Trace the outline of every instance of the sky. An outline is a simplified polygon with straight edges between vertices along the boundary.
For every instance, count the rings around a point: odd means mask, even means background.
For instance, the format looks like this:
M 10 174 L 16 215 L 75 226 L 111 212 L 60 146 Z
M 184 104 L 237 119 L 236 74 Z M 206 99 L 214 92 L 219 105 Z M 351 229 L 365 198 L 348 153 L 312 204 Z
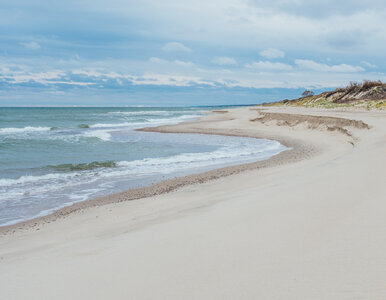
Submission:
M 249 104 L 296 98 L 306 89 L 318 92 L 346 85 L 351 81 L 374 80 L 386 80 L 386 2 L 382 0 L 344 0 L 340 1 L 324 0 L 210 0 L 140 0 L 75 0 L 59 1 L 37 0 L 1 0 L 0 5 L 0 106 L 173 106 L 194 105 Z

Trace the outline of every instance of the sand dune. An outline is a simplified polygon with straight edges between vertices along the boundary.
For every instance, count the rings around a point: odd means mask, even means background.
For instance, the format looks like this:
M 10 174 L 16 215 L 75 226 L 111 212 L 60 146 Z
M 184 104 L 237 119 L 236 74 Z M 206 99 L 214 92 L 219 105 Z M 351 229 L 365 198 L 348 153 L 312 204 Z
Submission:
M 144 190 L 130 191 L 76 205 L 48 217 L 3 229 L 0 239 L 0 294 L 2 299 L 386 299 L 386 185 L 386 112 L 316 110 L 292 107 L 259 110 L 244 107 L 210 115 L 194 122 L 148 129 L 165 132 L 193 132 L 269 138 L 278 140 L 292 149 L 281 153 L 267 161 L 222 169 L 166 182 Z

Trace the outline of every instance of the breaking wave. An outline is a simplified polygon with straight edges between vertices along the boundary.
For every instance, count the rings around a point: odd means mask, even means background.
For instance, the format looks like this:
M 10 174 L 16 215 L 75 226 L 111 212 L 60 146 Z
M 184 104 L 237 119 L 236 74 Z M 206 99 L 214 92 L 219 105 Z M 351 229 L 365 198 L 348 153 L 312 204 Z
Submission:
M 13 127 L 7 128 L 0 128 L 0 134 L 14 134 L 23 133 L 34 132 L 47 131 L 51 130 L 51 127 L 36 127 L 26 126 L 28 127 L 18 128 Z

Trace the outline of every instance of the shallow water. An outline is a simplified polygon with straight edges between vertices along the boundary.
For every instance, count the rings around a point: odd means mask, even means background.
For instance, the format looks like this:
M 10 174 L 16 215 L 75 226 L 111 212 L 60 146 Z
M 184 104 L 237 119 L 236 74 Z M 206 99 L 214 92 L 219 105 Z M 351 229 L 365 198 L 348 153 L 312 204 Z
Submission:
M 286 148 L 275 141 L 246 138 L 192 134 L 166 134 L 134 131 L 135 128 L 175 123 L 194 119 L 217 107 L 204 108 L 0 108 L 0 226 L 12 224 L 46 214 L 65 206 L 92 198 L 132 188 L 149 185 L 154 182 L 184 174 L 190 174 L 223 166 L 265 159 L 282 151 Z

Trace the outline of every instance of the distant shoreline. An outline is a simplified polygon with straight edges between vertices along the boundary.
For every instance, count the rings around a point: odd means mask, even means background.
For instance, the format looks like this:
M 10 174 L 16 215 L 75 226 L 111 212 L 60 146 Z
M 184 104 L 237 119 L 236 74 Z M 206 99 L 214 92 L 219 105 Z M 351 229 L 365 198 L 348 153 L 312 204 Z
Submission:
M 81 106 L 71 105 L 65 106 L 61 105 L 55 106 L 48 105 L 46 106 L 42 105 L 36 106 L 0 106 L 0 108 L 115 108 L 113 109 L 122 108 L 139 108 L 143 109 L 150 108 L 148 109 L 167 108 L 209 108 L 222 107 L 226 108 L 233 107 L 246 107 L 260 105 L 257 103 L 255 104 L 230 104 L 208 105 L 197 105 L 189 106 L 185 105 L 179 106 L 128 106 Z

